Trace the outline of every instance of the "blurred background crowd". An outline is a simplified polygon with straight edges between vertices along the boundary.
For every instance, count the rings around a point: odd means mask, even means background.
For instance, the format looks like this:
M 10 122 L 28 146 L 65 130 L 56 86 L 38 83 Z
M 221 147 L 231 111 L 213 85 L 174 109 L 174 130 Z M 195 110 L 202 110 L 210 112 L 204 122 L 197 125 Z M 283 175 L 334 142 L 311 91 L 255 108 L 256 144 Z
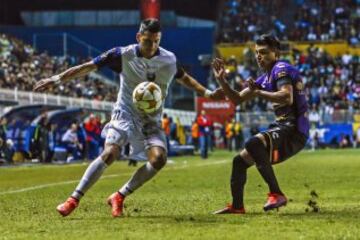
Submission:
M 59 73 L 67 69 L 71 66 L 77 65 L 89 60 L 75 56 L 51 56 L 46 52 L 38 52 L 30 45 L 15 37 L 4 34 L 0 34 L 0 88 L 16 89 L 23 91 L 32 91 L 35 82 L 43 78 L 46 78 Z M 88 76 L 86 77 L 62 84 L 58 87 L 49 90 L 50 94 L 60 95 L 79 98 L 83 98 L 110 101 L 115 101 L 117 96 L 117 90 L 113 85 L 98 78 Z
M 261 72 L 256 63 L 253 42 L 263 33 L 272 33 L 281 40 L 281 59 L 295 65 L 302 75 L 309 106 L 309 118 L 312 125 L 308 147 L 314 149 L 325 147 L 360 147 L 360 141 L 360 45 L 360 0 L 261 0 L 257 1 L 243 0 L 211 0 L 207 1 L 173 0 L 147 0 L 115 2 L 111 1 L 98 2 L 87 11 L 87 17 L 83 17 L 81 0 L 68 12 L 63 11 L 63 1 L 51 1 L 33 0 L 42 4 L 30 4 L 24 1 L 23 6 L 16 7 L 10 0 L 0 3 L 0 11 L 12 13 L 0 15 L 0 98 L 2 115 L 0 125 L 0 151 L 6 162 L 37 158 L 41 162 L 61 161 L 70 162 L 80 159 L 92 159 L 101 151 L 103 142 L 101 131 L 110 115 L 110 109 L 97 107 L 107 103 L 109 107 L 116 100 L 119 82 L 99 73 L 69 81 L 51 89 L 46 94 L 73 99 L 67 103 L 62 103 L 61 118 L 57 115 L 59 108 L 50 110 L 48 100 L 45 95 L 41 108 L 29 105 L 27 110 L 19 109 L 17 114 L 10 116 L 8 111 L 9 97 L 1 91 L 23 92 L 33 98 L 33 87 L 36 81 L 59 73 L 73 66 L 90 60 L 97 55 L 90 54 L 93 46 L 104 51 L 117 45 L 123 46 L 135 42 L 134 35 L 138 29 L 140 16 L 132 13 L 139 13 L 139 5 L 163 4 L 165 10 L 161 12 L 161 20 L 165 27 L 162 45 L 175 52 L 180 63 L 202 84 L 210 89 L 214 89 L 218 86 L 212 75 L 209 63 L 214 56 L 225 59 L 228 80 L 238 92 L 247 87 L 246 79 L 250 77 L 256 78 Z M 231 151 L 241 149 L 246 139 L 264 129 L 273 120 L 271 103 L 258 98 L 227 111 L 234 111 L 220 119 L 221 113 L 213 113 L 214 109 L 230 105 L 213 105 L 208 109 L 199 107 L 202 103 L 192 93 L 177 85 L 171 85 L 165 105 L 168 109 L 191 110 L 186 113 L 163 114 L 162 124 L 168 139 L 169 154 L 174 155 L 198 153 L 204 159 L 216 148 L 225 148 Z M 89 104 L 81 109 L 68 110 L 74 99 L 87 100 Z M 19 96 L 15 95 L 11 104 L 30 104 L 25 101 L 19 102 Z M 181 8 L 187 4 L 193 4 L 192 13 L 186 12 Z M 129 158 L 130 145 L 122 151 L 122 156 Z M 92 99 L 97 101 L 100 105 L 92 105 Z M 85 51 L 87 54 L 78 54 L 77 50 Z M 142 156 L 132 160 L 146 160 Z M 55 41 L 55 35 L 61 36 Z
M 346 40 L 353 45 L 359 44 L 360 36 L 359 2 L 355 0 L 336 0 L 332 1 L 320 0 L 296 0 L 292 1 L 282 0 L 275 0 L 271 1 L 263 0 L 256 1 L 246 0 L 229 0 L 225 2 L 225 7 L 221 14 L 220 31 L 217 40 L 218 42 L 237 43 L 242 43 L 248 41 L 254 41 L 259 35 L 270 30 L 282 40 L 303 41 L 314 41 L 319 40 L 323 41 Z

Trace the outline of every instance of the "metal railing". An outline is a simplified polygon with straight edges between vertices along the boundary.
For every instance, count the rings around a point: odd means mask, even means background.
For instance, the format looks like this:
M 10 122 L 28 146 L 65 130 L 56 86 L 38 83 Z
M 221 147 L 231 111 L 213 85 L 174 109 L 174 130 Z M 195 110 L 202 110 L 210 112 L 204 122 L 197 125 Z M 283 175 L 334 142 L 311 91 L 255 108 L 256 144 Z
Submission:
M 0 101 L 5 102 L 12 102 L 18 105 L 41 104 L 56 105 L 60 106 L 85 108 L 87 109 L 105 111 L 111 111 L 114 103 L 112 102 L 94 100 L 90 100 L 82 98 L 77 98 L 41 93 L 28 92 L 9 89 L 0 89 Z M 321 112 L 319 124 L 336 123 L 347 123 L 360 122 L 360 111 L 334 110 L 332 114 L 322 113 Z M 255 124 L 261 126 L 265 126 L 276 120 L 273 112 L 240 112 L 239 117 L 240 121 L 245 127 L 249 127 Z M 164 108 L 164 112 L 173 118 L 174 122 L 178 118 L 183 125 L 190 126 L 196 117 L 196 112 Z
M 0 89 L 0 101 L 5 102 L 12 102 L 17 105 L 21 105 L 42 104 L 62 106 L 71 107 L 75 107 L 84 108 L 92 110 L 97 110 L 111 112 L 113 108 L 113 102 L 102 101 L 94 100 L 90 100 L 82 98 L 75 98 L 64 96 L 40 93 L 21 91 L 9 89 Z M 182 124 L 190 126 L 192 122 L 196 117 L 196 113 L 192 111 L 187 111 L 172 109 L 164 109 L 164 112 L 173 118 L 175 122 L 178 117 Z
M 100 101 L 96 100 L 90 100 L 82 98 L 75 98 L 63 96 L 49 94 L 21 91 L 9 89 L 0 89 L 0 101 L 7 102 L 12 101 L 19 105 L 40 104 L 57 105 L 61 106 L 85 108 L 89 109 L 107 111 L 112 111 L 113 102 Z

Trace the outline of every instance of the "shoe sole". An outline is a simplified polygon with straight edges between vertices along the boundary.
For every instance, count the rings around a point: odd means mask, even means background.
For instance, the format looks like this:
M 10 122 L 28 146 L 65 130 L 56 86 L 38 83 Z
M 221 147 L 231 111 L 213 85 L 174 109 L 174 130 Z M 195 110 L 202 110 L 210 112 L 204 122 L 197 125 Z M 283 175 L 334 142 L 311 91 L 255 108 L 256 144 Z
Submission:
M 266 206 L 268 207 L 263 207 L 263 209 L 265 212 L 268 211 L 276 209 L 278 210 L 278 208 L 282 207 L 287 205 L 287 201 L 277 204 L 273 205 Z
M 231 214 L 245 214 L 245 210 L 244 212 L 232 212 L 228 210 L 219 210 L 212 213 L 214 215 L 218 215 Z
M 231 212 L 221 213 L 217 213 L 215 212 L 211 214 L 216 215 L 228 215 L 233 214 L 238 215 L 245 214 L 245 211 L 244 213 L 240 212 L 239 213 L 235 212 Z

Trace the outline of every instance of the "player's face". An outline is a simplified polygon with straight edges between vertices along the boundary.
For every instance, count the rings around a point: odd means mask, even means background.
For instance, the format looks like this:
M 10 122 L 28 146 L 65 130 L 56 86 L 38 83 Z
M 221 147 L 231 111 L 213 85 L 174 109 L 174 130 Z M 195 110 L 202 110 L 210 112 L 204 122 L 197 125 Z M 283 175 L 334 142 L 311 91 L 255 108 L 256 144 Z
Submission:
M 276 56 L 276 52 L 270 48 L 266 45 L 255 45 L 255 50 L 256 60 L 260 68 L 264 69 L 265 70 L 271 70 L 272 67 L 277 58 Z
M 137 40 L 139 44 L 141 53 L 145 58 L 149 58 L 153 56 L 159 47 L 160 42 L 161 38 L 161 32 L 156 33 L 152 33 L 148 31 L 143 32 L 145 33 L 138 33 L 137 36 Z

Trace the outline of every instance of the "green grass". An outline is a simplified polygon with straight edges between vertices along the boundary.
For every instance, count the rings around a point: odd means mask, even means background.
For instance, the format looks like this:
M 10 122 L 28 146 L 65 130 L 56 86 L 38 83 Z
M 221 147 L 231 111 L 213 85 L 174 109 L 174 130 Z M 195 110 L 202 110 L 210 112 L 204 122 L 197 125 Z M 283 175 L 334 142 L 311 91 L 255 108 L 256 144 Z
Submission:
M 83 199 L 79 208 L 70 216 L 66 218 L 61 217 L 55 210 L 56 205 L 66 199 L 76 185 L 78 180 L 86 168 L 86 164 L 56 166 L 41 166 L 6 168 L 0 168 L 0 239 L 360 239 L 360 201 L 359 190 L 360 150 L 326 150 L 315 152 L 303 152 L 284 163 L 276 166 L 275 170 L 282 188 L 290 200 L 289 205 L 278 212 L 263 213 L 262 206 L 266 199 L 267 187 L 254 167 L 249 170 L 245 199 L 247 215 L 211 216 L 211 212 L 225 206 L 230 200 L 229 180 L 233 153 L 218 151 L 212 154 L 208 160 L 202 160 L 198 157 L 190 157 L 172 158 L 175 162 L 167 165 L 155 178 L 129 197 L 126 202 L 125 218 L 111 219 L 109 208 L 105 203 L 107 196 L 118 189 L 131 175 L 135 168 L 129 167 L 123 162 L 114 163 L 103 175 L 108 177 L 100 180 Z M 311 198 L 310 193 L 314 189 L 319 196 L 316 200 L 320 209 L 319 213 L 312 212 L 307 203 Z M 28 189 L 36 186 L 44 186 L 37 189 Z M 20 189 L 26 189 L 21 192 L 12 192 Z M 45 185 L 57 183 L 59 185 Z

